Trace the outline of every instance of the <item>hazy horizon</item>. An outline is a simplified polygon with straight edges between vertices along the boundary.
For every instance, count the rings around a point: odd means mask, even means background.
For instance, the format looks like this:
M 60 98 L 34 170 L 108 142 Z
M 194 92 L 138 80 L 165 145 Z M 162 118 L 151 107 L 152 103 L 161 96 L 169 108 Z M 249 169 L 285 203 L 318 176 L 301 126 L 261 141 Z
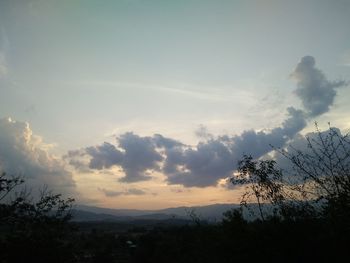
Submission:
M 31 1 L 3 0 L 0 4 L 0 169 L 10 174 L 22 174 L 29 187 L 36 188 L 46 184 L 56 191 L 76 198 L 78 203 L 101 207 L 155 210 L 163 208 L 239 202 L 240 188 L 231 186 L 227 180 L 236 170 L 238 160 L 245 154 L 251 154 L 255 158 L 266 157 L 280 159 L 271 150 L 270 143 L 276 147 L 288 147 L 289 143 L 305 148 L 301 136 L 314 131 L 315 121 L 323 131 L 328 128 L 328 121 L 343 133 L 350 132 L 350 88 L 350 1 L 280 1 L 274 0 L 256 1 L 155 1 L 124 0 L 114 1 L 81 0 L 73 1 L 35 0 Z

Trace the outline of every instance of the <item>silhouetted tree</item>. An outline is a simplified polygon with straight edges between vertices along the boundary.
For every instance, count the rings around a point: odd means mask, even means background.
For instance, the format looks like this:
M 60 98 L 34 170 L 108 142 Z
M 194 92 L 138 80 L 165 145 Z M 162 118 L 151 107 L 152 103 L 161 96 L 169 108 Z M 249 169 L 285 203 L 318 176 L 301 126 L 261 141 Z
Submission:
M 269 208 L 274 208 L 268 212 L 286 219 L 297 219 L 303 217 L 322 217 L 327 216 L 344 218 L 350 214 L 350 142 L 348 134 L 342 135 L 339 130 L 331 127 L 325 132 L 320 131 L 316 125 L 316 133 L 312 136 L 306 136 L 305 139 L 307 145 L 306 149 L 300 150 L 290 145 L 287 149 L 274 149 L 288 159 L 290 166 L 289 171 L 283 171 L 278 168 L 275 160 L 255 160 L 250 156 L 245 155 L 239 163 L 238 172 L 231 180 L 232 184 L 245 185 L 246 190 L 241 199 L 241 205 L 249 208 L 248 203 L 255 202 L 251 199 L 254 197 L 257 204 L 261 220 L 265 221 L 266 217 L 263 208 L 264 204 L 269 204 Z
M 257 203 L 260 217 L 263 222 L 265 219 L 263 208 L 263 204 L 267 203 L 275 205 L 281 205 L 285 198 L 283 190 L 282 172 L 275 167 L 276 162 L 273 160 L 254 161 L 251 156 L 244 155 L 242 160 L 239 161 L 238 168 L 238 174 L 230 180 L 234 184 L 242 184 L 246 186 L 246 192 L 242 196 L 241 201 L 241 205 L 248 208 L 248 203 L 254 198 Z
M 338 129 L 329 127 L 328 131 L 324 132 L 320 131 L 316 123 L 316 132 L 314 137 L 306 136 L 307 149 L 302 151 L 291 146 L 288 151 L 283 149 L 277 150 L 290 161 L 292 169 L 295 172 L 291 175 L 297 178 L 296 183 L 291 190 L 299 194 L 298 197 L 305 202 L 311 200 L 321 204 L 324 212 L 332 217 L 349 216 L 350 208 L 350 141 L 349 134 L 342 135 Z
M 25 191 L 19 193 L 10 197 L 15 188 L 24 182 L 20 177 L 9 177 L 3 172 L 0 177 L 0 197 L 2 202 L 0 205 L 0 224 L 1 234 L 0 239 L 1 255 L 0 262 L 22 262 L 26 261 L 41 262 L 72 262 L 74 258 L 72 251 L 72 245 L 69 241 L 69 235 L 71 231 L 71 227 L 68 223 L 71 217 L 71 210 L 74 199 L 70 198 L 66 199 L 62 198 L 61 194 L 54 194 L 45 187 L 40 193 L 39 198 L 35 201 L 31 194 Z

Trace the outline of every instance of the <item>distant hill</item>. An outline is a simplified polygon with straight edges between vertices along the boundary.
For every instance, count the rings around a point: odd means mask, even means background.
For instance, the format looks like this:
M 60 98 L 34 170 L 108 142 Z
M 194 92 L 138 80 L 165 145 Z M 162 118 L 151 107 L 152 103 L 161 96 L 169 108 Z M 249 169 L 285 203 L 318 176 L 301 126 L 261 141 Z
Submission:
M 132 218 L 126 217 L 118 217 L 110 214 L 102 213 L 96 213 L 83 210 L 75 209 L 72 210 L 72 214 L 73 216 L 72 221 L 79 221 L 77 222 L 84 221 L 126 221 L 131 219 Z
M 170 208 L 158 210 L 146 210 L 124 209 L 113 209 L 82 205 L 77 205 L 73 211 L 73 221 L 123 221 L 146 220 L 164 220 L 175 219 L 186 220 L 190 219 L 189 213 L 192 211 L 201 219 L 211 221 L 221 221 L 223 212 L 240 206 L 236 204 L 213 204 L 215 205 Z

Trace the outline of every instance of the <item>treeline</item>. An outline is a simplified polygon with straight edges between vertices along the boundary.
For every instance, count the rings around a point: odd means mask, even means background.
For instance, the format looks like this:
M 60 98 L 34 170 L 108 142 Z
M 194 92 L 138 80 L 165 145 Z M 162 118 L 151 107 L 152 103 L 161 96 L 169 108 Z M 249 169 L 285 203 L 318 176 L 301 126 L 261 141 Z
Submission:
M 135 252 L 132 262 L 238 262 L 242 261 L 247 262 L 346 262 L 349 257 L 348 245 L 350 240 L 349 224 L 343 225 L 335 225 L 326 220 L 316 219 L 301 219 L 294 221 L 282 221 L 277 218 L 271 218 L 264 221 L 259 220 L 251 222 L 244 220 L 238 211 L 231 211 L 230 216 L 218 225 L 202 225 L 163 229 L 155 229 L 138 239 L 138 248 Z

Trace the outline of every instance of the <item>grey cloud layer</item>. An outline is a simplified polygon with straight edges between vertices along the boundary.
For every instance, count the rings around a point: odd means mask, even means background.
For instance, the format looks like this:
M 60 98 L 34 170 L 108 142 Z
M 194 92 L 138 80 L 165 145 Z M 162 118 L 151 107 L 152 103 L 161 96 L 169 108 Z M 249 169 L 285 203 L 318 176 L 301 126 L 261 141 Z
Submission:
M 303 117 L 303 113 L 293 108 L 288 108 L 288 112 L 289 118 L 279 127 L 274 129 L 269 132 L 262 131 L 258 132 L 251 130 L 243 132 L 240 136 L 228 137 L 230 136 L 222 136 L 215 139 L 211 139 L 205 142 L 200 142 L 195 148 L 181 149 L 176 148 L 168 151 L 163 171 L 167 178 L 169 184 L 181 184 L 187 187 L 195 186 L 202 187 L 216 185 L 218 180 L 229 177 L 236 168 L 237 163 L 243 154 L 252 154 L 256 159 L 271 151 L 271 144 L 277 147 L 283 146 L 287 140 L 291 139 L 296 133 L 305 127 L 306 123 Z
M 32 187 L 47 185 L 52 189 L 64 194 L 68 194 L 70 195 L 75 193 L 75 183 L 70 172 L 66 170 L 61 159 L 55 157 L 48 153 L 47 149 L 47 145 L 43 143 L 40 137 L 33 135 L 28 123 L 14 121 L 8 118 L 0 119 L 0 170 L 13 175 L 20 175 L 24 177 L 27 186 Z
M 307 111 L 310 117 L 314 117 L 324 113 L 328 111 L 333 104 L 337 92 L 335 88 L 343 87 L 347 85 L 348 83 L 344 81 L 329 81 L 326 77 L 323 72 L 315 67 L 315 59 L 311 56 L 304 56 L 301 60 L 296 67 L 291 76 L 296 80 L 298 87 L 295 92 L 297 96 L 301 99 L 303 105 Z
M 126 133 L 116 138 L 118 143 L 117 147 L 112 144 L 107 143 L 97 146 L 82 149 L 83 155 L 90 157 L 88 166 L 92 169 L 100 169 L 109 168 L 114 165 L 122 168 L 125 174 L 121 181 L 128 182 L 133 182 L 151 179 L 151 171 L 159 171 L 165 175 L 168 184 L 178 184 L 188 187 L 203 187 L 217 185 L 219 180 L 231 176 L 235 169 L 238 161 L 244 154 L 251 154 L 254 158 L 258 158 L 272 151 L 271 144 L 275 147 L 282 147 L 303 129 L 307 123 L 306 119 L 326 112 L 333 103 L 336 93 L 335 88 L 344 86 L 346 82 L 330 82 L 319 69 L 315 68 L 315 61 L 313 57 L 307 56 L 302 58 L 292 75 L 297 81 L 298 87 L 296 91 L 297 96 L 301 99 L 306 111 L 299 110 L 292 107 L 287 108 L 287 117 L 280 126 L 268 131 L 260 131 L 248 130 L 239 135 L 231 137 L 226 135 L 217 137 L 210 135 L 202 126 L 197 133 L 203 140 L 194 147 L 187 146 L 175 140 L 158 135 L 150 137 L 141 137 L 132 133 Z
M 281 147 L 299 131 L 305 127 L 306 123 L 302 112 L 291 107 L 287 109 L 289 117 L 282 123 L 281 127 L 275 128 L 268 132 L 264 131 L 257 132 L 252 130 L 246 131 L 239 136 L 230 137 L 228 136 L 222 136 L 215 138 L 212 135 L 208 140 L 200 142 L 194 147 L 187 146 L 175 140 L 157 134 L 151 137 L 141 137 L 129 132 L 117 137 L 117 146 L 106 142 L 101 145 L 86 148 L 80 151 L 72 151 L 68 155 L 71 160 L 71 164 L 81 169 L 82 162 L 76 158 L 88 156 L 87 166 L 91 169 L 101 170 L 110 168 L 117 165 L 123 169 L 125 176 L 119 180 L 123 182 L 133 182 L 142 181 L 150 179 L 152 171 L 161 171 L 166 177 L 168 184 L 179 184 L 189 187 L 195 186 L 200 187 L 204 187 L 218 184 L 218 180 L 230 176 L 236 168 L 237 161 L 244 153 L 251 154 L 257 158 L 271 151 L 271 144 L 277 147 Z

